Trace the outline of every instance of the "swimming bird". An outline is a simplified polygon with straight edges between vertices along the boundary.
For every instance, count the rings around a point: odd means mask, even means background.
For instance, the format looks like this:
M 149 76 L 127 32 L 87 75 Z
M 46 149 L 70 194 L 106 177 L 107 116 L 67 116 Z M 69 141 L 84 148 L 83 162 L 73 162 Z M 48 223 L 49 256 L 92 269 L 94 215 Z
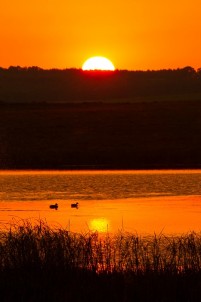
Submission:
M 49 206 L 51 209 L 56 209 L 57 211 L 58 207 L 58 204 L 56 203 Z
M 78 201 L 77 203 L 73 203 L 71 204 L 71 208 L 78 208 Z

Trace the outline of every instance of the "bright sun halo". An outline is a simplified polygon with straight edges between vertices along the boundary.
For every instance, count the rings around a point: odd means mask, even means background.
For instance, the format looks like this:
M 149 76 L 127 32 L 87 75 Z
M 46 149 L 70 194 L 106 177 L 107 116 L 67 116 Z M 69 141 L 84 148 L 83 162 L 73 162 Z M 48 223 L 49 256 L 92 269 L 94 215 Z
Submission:
M 106 70 L 113 71 L 115 70 L 115 68 L 111 61 L 104 57 L 98 56 L 94 56 L 96 57 L 92 57 L 85 61 L 85 62 L 82 67 L 82 70 L 103 70 L 108 71 Z

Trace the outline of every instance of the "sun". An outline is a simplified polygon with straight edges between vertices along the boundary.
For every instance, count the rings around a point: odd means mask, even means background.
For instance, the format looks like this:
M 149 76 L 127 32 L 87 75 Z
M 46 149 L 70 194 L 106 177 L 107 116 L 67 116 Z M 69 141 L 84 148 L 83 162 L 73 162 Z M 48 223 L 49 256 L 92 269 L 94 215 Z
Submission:
M 115 68 L 112 62 L 108 59 L 104 57 L 100 56 L 94 56 L 85 61 L 85 62 L 82 67 L 82 70 L 97 70 L 114 71 L 115 69 Z

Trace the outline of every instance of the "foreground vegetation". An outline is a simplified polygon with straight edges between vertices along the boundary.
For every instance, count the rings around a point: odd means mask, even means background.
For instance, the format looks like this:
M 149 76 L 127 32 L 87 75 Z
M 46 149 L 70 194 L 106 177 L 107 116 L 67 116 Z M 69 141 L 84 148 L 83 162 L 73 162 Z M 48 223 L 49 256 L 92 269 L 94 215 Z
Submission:
M 29 221 L 25 221 L 22 226 L 18 224 L 1 231 L 0 252 L 0 301 L 7 301 L 138 301 L 200 301 L 201 289 L 201 234 L 193 233 L 173 237 L 162 235 L 157 235 L 141 237 L 136 234 L 119 233 L 114 235 L 107 234 L 101 237 L 98 233 L 79 234 L 71 233 L 64 229 L 52 229 L 46 223 L 41 221 L 33 226 Z

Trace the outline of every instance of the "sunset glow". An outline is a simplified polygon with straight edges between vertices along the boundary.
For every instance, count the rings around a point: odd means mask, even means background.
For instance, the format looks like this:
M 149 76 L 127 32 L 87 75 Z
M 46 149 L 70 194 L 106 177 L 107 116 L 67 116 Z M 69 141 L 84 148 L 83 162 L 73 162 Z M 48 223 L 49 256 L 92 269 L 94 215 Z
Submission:
M 85 70 L 107 70 L 114 71 L 115 69 L 115 68 L 111 61 L 104 57 L 99 56 L 95 56 L 95 57 L 90 58 L 83 64 L 82 69 Z
M 150 1 L 136 1 L 128 0 L 123 5 L 121 1 L 109 1 L 104 0 L 98 3 L 91 0 L 83 1 L 66 1 L 62 0 L 57 1 L 32 0 L 28 2 L 24 0 L 13 1 L 2 1 L 0 13 L 0 25 L 3 30 L 0 32 L 1 44 L 0 66 L 4 67 L 15 66 L 39 66 L 43 68 L 81 68 L 84 60 L 94 53 L 100 53 L 111 59 L 117 69 L 140 70 L 170 68 L 178 68 L 186 66 L 197 68 L 201 67 L 200 59 L 201 47 L 200 39 L 201 29 L 201 21 L 200 14 L 201 4 L 200 0 L 195 0 L 190 2 L 186 0 L 181 1 L 166 0 L 162 2 L 158 0 Z

